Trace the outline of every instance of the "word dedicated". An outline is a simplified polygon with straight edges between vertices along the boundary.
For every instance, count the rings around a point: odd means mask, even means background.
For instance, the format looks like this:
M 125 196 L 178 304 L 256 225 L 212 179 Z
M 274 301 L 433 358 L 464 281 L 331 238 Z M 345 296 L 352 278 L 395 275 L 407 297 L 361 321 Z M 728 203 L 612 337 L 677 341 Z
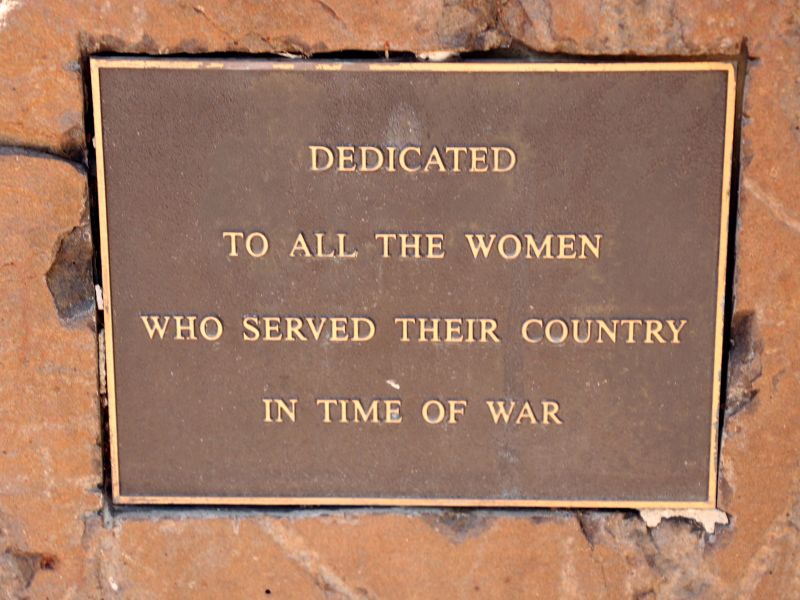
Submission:
M 435 146 L 427 147 L 411 145 L 401 147 L 393 146 L 343 145 L 330 147 L 323 145 L 309 145 L 310 157 L 310 171 L 321 172 L 332 170 L 338 172 L 356 172 L 367 173 L 380 171 L 391 172 L 436 172 L 505 173 L 510 171 L 515 167 L 517 160 L 516 153 L 511 148 L 503 146 Z

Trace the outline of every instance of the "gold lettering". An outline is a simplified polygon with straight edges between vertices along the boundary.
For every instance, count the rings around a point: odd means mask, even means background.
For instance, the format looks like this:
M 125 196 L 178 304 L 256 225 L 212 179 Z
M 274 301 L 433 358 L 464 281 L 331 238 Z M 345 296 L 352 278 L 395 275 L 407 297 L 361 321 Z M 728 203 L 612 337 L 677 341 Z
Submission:
M 230 238 L 230 250 L 228 256 L 233 257 L 238 257 L 238 246 L 237 241 L 244 237 L 244 232 L 227 231 L 222 232 L 223 238 Z
M 557 319 L 549 320 L 545 327 L 545 337 L 548 342 L 555 344 L 562 344 L 567 339 L 568 333 L 568 329 L 567 325 L 563 320 Z M 558 336 L 554 336 L 552 331 L 555 325 L 561 327 L 561 332 Z
M 571 320 L 572 325 L 573 339 L 580 344 L 585 344 L 589 342 L 591 337 L 592 329 L 592 320 L 585 320 L 586 326 L 586 336 L 580 336 L 580 327 L 582 320 L 576 319 Z
M 333 342 L 344 342 L 348 340 L 348 337 L 346 331 L 347 319 L 342 317 L 334 317 L 330 319 L 331 330 L 330 341 Z
M 587 250 L 596 258 L 600 258 L 600 247 L 603 236 L 602 234 L 594 234 L 594 242 L 588 234 L 579 234 L 578 237 L 581 249 L 579 257 L 581 259 L 587 259 Z
M 325 238 L 325 233 L 316 233 L 314 234 L 316 241 L 316 252 L 315 256 L 319 258 L 332 258 L 336 256 L 335 252 L 333 251 L 326 253 L 324 248 Z
M 421 234 L 413 234 L 399 234 L 401 246 L 401 257 L 409 257 L 409 252 L 413 252 L 412 256 L 415 258 L 420 258 L 420 246 Z
M 264 256 L 267 252 L 269 248 L 269 243 L 266 235 L 260 232 L 254 232 L 245 237 L 245 247 L 248 253 L 252 257 L 259 258 Z M 255 245 L 252 240 L 258 240 L 260 246 L 260 250 L 255 250 Z
M 530 337 L 529 333 L 529 329 L 531 325 L 538 325 L 539 329 L 542 330 L 544 325 L 542 319 L 528 319 L 523 323 L 522 328 L 522 336 L 525 341 L 529 343 L 540 343 L 543 339 L 543 335 L 541 334 L 536 337 Z
M 432 319 L 419 319 L 418 327 L 419 335 L 419 342 L 437 342 L 441 341 L 439 337 L 438 328 L 440 320 L 436 318 Z
M 269 244 L 267 236 L 261 232 L 252 232 L 246 236 L 243 232 L 227 231 L 223 233 L 223 238 L 229 239 L 230 245 L 229 257 L 239 257 L 239 241 L 244 239 L 244 245 L 247 252 L 251 257 L 259 258 L 264 256 L 267 252 L 269 248 Z
M 493 164 L 492 169 L 493 172 L 504 173 L 512 170 L 516 164 L 516 154 L 511 148 L 499 146 L 501 147 L 492 147 Z M 500 165 L 500 157 L 501 153 L 505 154 L 508 158 L 508 161 L 506 165 L 502 167 Z
M 396 239 L 397 235 L 392 233 L 377 233 L 374 235 L 375 239 L 380 240 L 382 244 L 382 258 L 390 258 L 389 244 L 390 240 Z
M 426 238 L 428 243 L 427 253 L 427 257 L 431 259 L 443 259 L 445 256 L 445 252 L 443 248 L 444 238 L 444 234 L 426 234 Z
M 483 257 L 487 259 L 494 249 L 501 258 L 508 260 L 513 260 L 523 256 L 522 250 L 524 245 L 524 258 L 529 260 L 534 259 L 549 259 L 572 260 L 577 258 L 586 259 L 592 257 L 599 258 L 602 234 L 576 234 L 572 233 L 555 235 L 549 232 L 538 238 L 532 233 L 517 234 L 513 233 L 498 234 L 494 233 L 464 233 L 465 237 L 468 243 L 473 258 Z M 553 242 L 554 238 L 557 244 L 555 256 L 553 249 Z M 576 241 L 580 242 L 580 255 L 576 247 Z
M 284 416 L 294 424 L 296 415 L 296 409 L 297 399 L 289 399 L 288 403 L 282 399 L 278 398 L 273 398 L 269 399 L 266 398 L 262 399 L 265 406 L 265 415 L 264 422 L 271 423 L 283 423 Z M 275 416 L 273 419 L 273 404 L 275 407 Z
M 295 317 L 286 317 L 285 321 L 286 323 L 286 341 L 295 341 L 295 339 L 302 341 L 308 340 L 301 330 L 303 323 L 302 319 Z
M 374 398 L 365 404 L 360 398 L 343 398 L 339 399 L 327 398 L 316 399 L 316 405 L 322 407 L 323 412 L 322 417 L 323 423 L 329 424 L 335 421 L 341 424 L 377 423 L 398 424 L 402 422 L 401 403 L 400 399 L 390 399 Z
M 394 319 L 394 324 L 400 324 L 402 328 L 401 342 L 410 342 L 409 331 L 409 326 L 415 322 L 416 318 L 403 317 L 399 317 Z
M 355 317 L 352 319 L 353 327 L 352 342 L 365 342 L 371 340 L 375 334 L 375 323 L 370 319 L 362 317 Z M 366 328 L 367 331 L 363 333 L 361 332 L 362 326 Z
M 421 157 L 421 151 L 419 147 L 409 146 L 410 147 L 403 148 L 399 154 L 398 161 L 401 169 L 408 172 L 414 172 L 419 171 L 421 167 L 419 165 L 414 168 L 409 167 L 406 160 L 406 156 L 411 152 L 413 152 L 419 157 Z
M 387 172 L 396 172 L 395 161 L 396 147 L 388 147 L 388 161 Z
M 500 343 L 501 341 L 497 333 L 498 324 L 495 319 L 485 318 L 449 318 L 427 317 L 398 317 L 393 320 L 395 324 L 401 325 L 401 342 L 410 342 L 412 334 L 416 341 L 422 343 L 469 343 L 476 342 L 485 343 L 489 342 Z M 476 338 L 476 324 L 480 334 Z M 466 324 L 466 331 L 463 329 Z
M 555 424 L 564 424 L 561 420 L 557 415 L 558 411 L 560 407 L 557 401 L 543 401 L 542 404 L 543 411 L 542 424 L 549 424 L 551 418 Z
M 467 404 L 467 400 L 448 400 L 448 407 L 449 411 L 448 423 L 453 424 L 457 423 L 459 417 L 464 415 L 465 409 Z
M 324 399 L 316 399 L 316 406 L 323 406 L 323 423 L 332 423 L 331 414 L 331 406 L 338 404 L 338 400 L 332 399 L 322 398 Z
M 302 252 L 301 256 L 307 257 L 311 257 L 313 256 L 303 234 L 304 233 L 299 233 L 296 239 L 292 249 L 289 255 L 291 257 L 295 257 L 298 252 Z
M 263 317 L 264 327 L 264 335 L 263 339 L 266 341 L 279 341 L 282 339 L 282 335 L 280 331 L 280 317 Z
M 170 320 L 170 316 L 146 315 L 139 316 L 140 317 L 146 329 L 150 339 L 153 339 L 155 333 L 158 333 L 159 339 L 163 340 Z
M 245 316 L 242 320 L 242 324 L 245 330 L 243 333 L 243 341 L 255 341 L 259 339 L 260 333 L 258 326 L 258 317 L 252 316 Z M 250 336 L 247 336 L 249 332 Z
M 420 146 L 408 146 L 401 148 L 394 146 L 353 145 L 324 146 L 322 145 L 309 145 L 311 171 L 322 172 L 334 169 L 339 172 L 351 172 L 372 173 L 382 170 L 392 173 L 399 170 L 407 172 L 452 172 L 457 173 L 467 171 L 471 173 L 507 173 L 516 167 L 517 155 L 512 148 L 504 146 L 440 146 L 434 145 L 424 148 Z M 412 164 L 411 155 L 416 156 Z
M 348 252 L 346 248 L 347 234 L 343 233 L 337 233 L 338 247 L 338 257 L 343 258 L 356 258 L 358 254 L 358 250 L 355 250 Z
M 215 316 L 207 316 L 200 320 L 200 328 L 201 336 L 208 341 L 215 341 L 219 339 L 223 332 L 223 325 L 221 320 Z M 212 324 L 214 328 L 214 333 L 209 333 L 209 324 Z
M 489 169 L 487 162 L 487 157 L 488 147 L 469 147 L 469 149 L 471 160 L 471 166 L 468 172 L 479 172 L 477 173 L 487 172 Z
M 542 258 L 543 254 L 545 259 L 552 259 L 553 257 L 551 249 L 553 234 L 547 234 L 541 244 L 537 244 L 533 234 L 525 234 L 524 236 L 526 243 L 526 258 L 530 259 L 534 254 L 536 258 Z
M 490 337 L 494 343 L 500 343 L 500 338 L 496 335 L 497 323 L 495 319 L 486 319 L 480 318 L 481 336 L 480 342 L 485 343 Z
M 471 234 L 465 234 L 474 258 L 477 258 L 480 251 L 484 258 L 487 258 L 497 236 L 493 233 L 489 235 L 489 240 L 486 244 L 485 234 Z
M 360 171 L 365 172 L 374 172 L 379 170 L 384 164 L 384 156 L 379 148 L 371 146 L 362 146 L 360 149 Z M 375 159 L 375 164 L 369 166 L 368 155 L 370 152 Z
M 462 320 L 455 318 L 446 318 L 445 321 L 446 329 L 445 342 L 462 342 L 464 338 L 461 332 Z
M 354 146 L 338 146 L 336 147 L 338 154 L 338 170 L 342 172 L 353 172 L 357 169 L 354 160 L 355 150 Z
M 529 401 L 526 400 L 523 405 L 515 421 L 515 424 L 520 425 L 526 418 L 530 424 L 536 424 L 537 422 L 535 415 Z
M 308 147 L 311 152 L 311 167 L 312 171 L 325 171 L 331 168 L 334 163 L 334 154 L 330 149 L 324 146 L 316 146 L 310 145 Z M 320 151 L 325 155 L 327 162 L 326 166 L 321 166 L 318 160 Z
M 663 325 L 659 320 L 647 319 L 645 321 L 645 337 L 644 344 L 653 344 L 653 338 L 655 338 L 658 343 L 666 343 L 666 340 L 660 335 Z
M 604 331 L 608 339 L 612 343 L 616 343 L 617 330 L 618 320 L 614 319 L 611 322 L 613 326 L 613 329 L 609 327 L 605 321 L 601 320 L 597 320 L 598 328 L 598 334 L 597 343 L 603 343 L 603 333 Z
M 324 327 L 327 322 L 327 317 L 320 317 L 318 327 L 315 323 L 315 319 L 306 318 L 306 323 L 311 331 L 313 337 L 315 341 L 319 341 L 323 331 Z
M 401 401 L 396 399 L 384 400 L 385 412 L 385 422 L 391 424 L 398 424 L 402 422 L 402 416 L 400 412 L 401 405 Z
M 175 340 L 186 340 L 193 341 L 197 339 L 195 332 L 195 326 L 196 316 L 175 316 L 173 319 L 175 326 Z
M 444 234 L 440 233 L 376 233 L 373 237 L 381 243 L 381 254 L 384 259 L 392 256 L 392 246 L 397 250 L 397 244 L 392 243 L 399 240 L 399 256 L 403 258 L 416 258 L 441 259 L 445 257 L 444 242 Z
M 429 424 L 438 424 L 445 420 L 446 413 L 445 406 L 437 399 L 431 399 L 424 403 L 422 407 L 422 415 L 424 420 Z M 432 417 L 430 413 L 432 406 L 436 411 L 435 416 Z
M 498 424 L 500 420 L 507 424 L 515 406 L 515 402 L 513 400 L 508 402 L 501 400 L 493 401 L 488 399 L 486 403 L 489 408 L 493 420 L 495 424 Z
M 675 344 L 679 344 L 680 342 L 679 336 L 681 331 L 687 323 L 686 319 L 681 319 L 677 327 L 674 320 L 666 320 L 667 324 L 673 334 L 673 338 L 671 343 Z
M 456 172 L 460 172 L 461 168 L 460 159 L 462 155 L 466 157 L 468 151 L 466 147 L 445 147 L 445 154 L 452 154 L 452 171 Z
M 559 251 L 557 257 L 559 259 L 574 259 L 577 255 L 574 249 L 575 239 L 575 234 L 558 234 L 559 246 Z
M 223 335 L 223 323 L 218 317 L 211 315 L 203 316 L 199 322 L 199 330 L 197 326 L 198 317 L 194 315 L 161 316 L 157 315 L 139 315 L 151 340 L 157 335 L 162 341 L 172 321 L 175 331 L 174 339 L 181 341 L 196 341 L 198 329 L 201 337 L 207 341 L 216 341 Z
M 498 251 L 503 258 L 507 260 L 516 259 L 521 254 L 522 246 L 520 239 L 516 236 L 512 234 L 506 234 L 499 239 L 498 246 Z M 509 253 L 506 247 L 506 242 L 512 241 L 513 250 Z
M 439 172 L 443 172 L 447 171 L 440 154 L 438 149 L 435 145 L 431 151 L 429 155 L 423 170 L 427 172 L 431 170 L 431 166 L 434 165 L 437 167 Z
M 642 320 L 636 319 L 624 319 L 620 320 L 620 324 L 628 328 L 628 333 L 626 341 L 627 344 L 631 344 L 635 343 L 635 339 L 636 327 L 642 325 Z
M 369 407 L 366 411 L 359 399 L 353 399 L 354 415 L 353 422 L 370 422 L 377 423 L 379 422 L 378 407 L 378 402 L 374 400 L 370 402 Z
M 641 343 L 650 345 L 655 344 L 680 343 L 679 335 L 686 323 L 685 319 L 679 322 L 652 318 L 642 319 L 610 319 L 588 318 L 552 319 L 530 318 L 521 323 L 520 333 L 523 340 L 528 343 L 535 344 L 545 341 L 558 346 L 570 340 L 582 345 L 591 343 L 602 344 L 607 342 L 613 344 L 618 343 L 618 332 L 620 343 L 631 344 Z M 671 341 L 666 334 L 668 328 L 672 335 Z M 619 332 L 621 326 L 623 332 Z

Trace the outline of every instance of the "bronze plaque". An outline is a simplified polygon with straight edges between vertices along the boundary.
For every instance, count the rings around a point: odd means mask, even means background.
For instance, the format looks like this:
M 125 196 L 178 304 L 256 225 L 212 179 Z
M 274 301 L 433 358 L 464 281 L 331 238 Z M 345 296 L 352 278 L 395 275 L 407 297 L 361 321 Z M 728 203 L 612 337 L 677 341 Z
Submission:
M 92 60 L 113 497 L 123 504 L 201 504 L 664 507 L 710 507 L 716 503 L 717 418 L 720 383 L 734 88 L 733 66 L 723 63 L 557 63 L 481 62 L 429 63 L 104 58 Z

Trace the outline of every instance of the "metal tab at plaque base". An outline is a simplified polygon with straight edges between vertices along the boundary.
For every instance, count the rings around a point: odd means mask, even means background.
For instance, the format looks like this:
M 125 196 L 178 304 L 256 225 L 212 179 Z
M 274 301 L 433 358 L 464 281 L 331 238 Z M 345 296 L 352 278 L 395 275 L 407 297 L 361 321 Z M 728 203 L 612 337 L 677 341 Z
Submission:
M 120 504 L 189 504 L 529 506 L 706 508 L 714 506 L 735 86 L 732 65 L 713 62 L 610 63 L 500 62 L 408 63 L 114 57 L 92 59 L 113 499 Z

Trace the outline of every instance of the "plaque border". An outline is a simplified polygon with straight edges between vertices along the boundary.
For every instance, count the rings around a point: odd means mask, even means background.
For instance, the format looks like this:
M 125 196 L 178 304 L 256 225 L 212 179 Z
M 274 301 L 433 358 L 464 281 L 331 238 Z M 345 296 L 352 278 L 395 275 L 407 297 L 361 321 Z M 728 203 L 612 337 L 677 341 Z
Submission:
M 721 388 L 731 181 L 736 93 L 736 77 L 733 63 L 721 61 L 615 62 L 515 62 L 511 61 L 429 62 L 326 61 L 297 59 L 237 58 L 232 59 L 147 57 L 126 56 L 94 57 L 90 58 L 90 68 L 98 201 L 105 353 L 106 380 L 111 477 L 111 499 L 114 504 L 127 505 L 334 506 L 377 506 L 519 508 L 673 509 L 716 509 L 719 446 L 718 433 Z M 569 73 L 687 71 L 719 71 L 727 73 L 726 102 L 717 275 L 716 311 L 709 463 L 708 498 L 700 501 L 548 499 L 353 497 L 161 496 L 121 494 L 120 490 L 113 340 L 112 305 L 101 105 L 100 69 L 165 69 L 319 71 L 410 72 L 520 72 Z

